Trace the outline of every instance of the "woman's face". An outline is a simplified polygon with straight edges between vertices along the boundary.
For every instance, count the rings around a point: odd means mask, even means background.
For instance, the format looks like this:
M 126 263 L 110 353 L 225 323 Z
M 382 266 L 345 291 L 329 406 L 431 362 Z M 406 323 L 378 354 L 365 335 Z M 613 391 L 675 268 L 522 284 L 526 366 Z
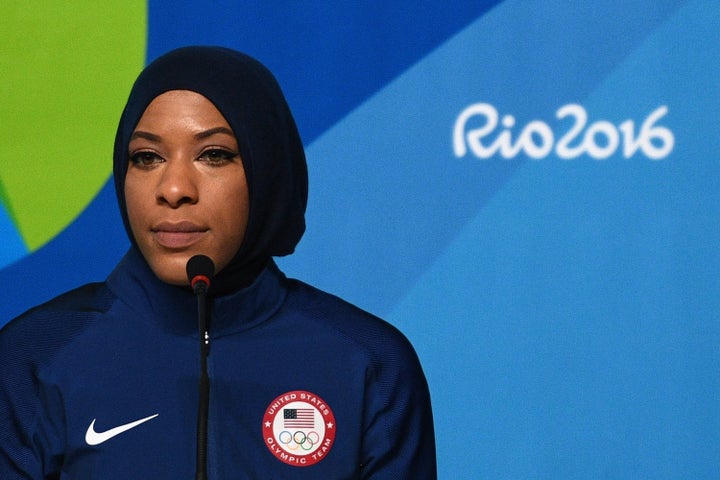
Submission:
M 177 285 L 187 284 L 186 263 L 194 254 L 203 254 L 212 258 L 218 272 L 227 265 L 239 249 L 247 227 L 249 208 L 248 188 L 236 138 L 225 118 L 209 100 L 197 93 L 184 90 L 175 90 L 159 95 L 149 104 L 132 135 L 129 144 L 129 163 L 125 184 L 125 192 L 127 212 L 134 237 L 143 255 L 156 275 L 165 282 Z

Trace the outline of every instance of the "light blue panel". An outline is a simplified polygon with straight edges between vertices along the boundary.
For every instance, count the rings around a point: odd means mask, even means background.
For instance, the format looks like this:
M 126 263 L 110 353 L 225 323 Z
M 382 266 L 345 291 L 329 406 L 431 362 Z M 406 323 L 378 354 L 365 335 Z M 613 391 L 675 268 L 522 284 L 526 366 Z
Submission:
M 718 9 L 705 2 L 688 2 L 625 58 L 587 97 L 576 98 L 590 114 L 590 123 L 603 119 L 618 124 L 630 117 L 639 125 L 656 106 L 668 104 L 668 114 L 656 124 L 671 129 L 676 145 L 668 158 L 656 161 L 638 155 L 627 160 L 618 155 L 599 161 L 584 157 L 566 161 L 553 156 L 525 163 L 424 274 L 388 318 L 411 333 L 427 369 L 436 409 L 442 478 L 714 478 L 720 470 L 720 380 L 719 267 L 720 161 L 715 124 L 720 107 L 718 54 L 720 45 Z M 552 120 L 553 114 L 538 107 L 532 117 Z M 519 111 L 512 98 L 507 100 L 507 111 Z

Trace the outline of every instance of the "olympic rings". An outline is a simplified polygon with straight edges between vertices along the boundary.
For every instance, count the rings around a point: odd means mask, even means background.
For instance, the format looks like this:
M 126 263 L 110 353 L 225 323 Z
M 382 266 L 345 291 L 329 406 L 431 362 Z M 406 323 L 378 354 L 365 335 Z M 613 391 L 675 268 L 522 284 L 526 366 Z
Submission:
M 315 445 L 319 442 L 320 438 L 318 432 L 312 431 L 307 434 L 302 431 L 296 431 L 291 434 L 288 430 L 284 430 L 278 434 L 278 438 L 279 442 L 286 446 L 287 450 L 296 450 L 301 447 L 303 450 L 308 451 L 312 450 Z

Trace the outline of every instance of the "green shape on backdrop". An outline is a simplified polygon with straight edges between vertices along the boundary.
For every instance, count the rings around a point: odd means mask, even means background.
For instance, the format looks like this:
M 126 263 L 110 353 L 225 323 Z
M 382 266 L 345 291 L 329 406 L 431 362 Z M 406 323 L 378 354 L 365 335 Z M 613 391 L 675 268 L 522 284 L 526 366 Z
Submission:
M 30 251 L 38 249 L 70 224 L 92 200 L 107 180 L 112 169 L 112 150 L 115 128 L 133 80 L 144 64 L 147 33 L 146 2 L 137 0 L 105 1 L 80 0 L 71 2 L 9 2 L 0 8 L 0 146 L 0 199 Z

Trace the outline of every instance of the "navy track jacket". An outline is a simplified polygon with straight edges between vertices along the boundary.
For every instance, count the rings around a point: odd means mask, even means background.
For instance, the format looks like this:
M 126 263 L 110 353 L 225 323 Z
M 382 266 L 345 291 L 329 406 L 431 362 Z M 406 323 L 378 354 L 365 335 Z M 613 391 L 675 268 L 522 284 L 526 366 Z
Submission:
M 335 297 L 284 276 L 272 262 L 249 287 L 211 301 L 209 372 L 210 384 L 208 479 L 436 479 L 435 447 L 428 389 L 415 352 L 404 336 L 387 323 Z M 133 248 L 104 283 L 84 286 L 34 309 L 9 323 L 0 334 L 0 479 L 193 479 L 195 475 L 199 358 L 195 299 L 190 290 L 161 283 Z

